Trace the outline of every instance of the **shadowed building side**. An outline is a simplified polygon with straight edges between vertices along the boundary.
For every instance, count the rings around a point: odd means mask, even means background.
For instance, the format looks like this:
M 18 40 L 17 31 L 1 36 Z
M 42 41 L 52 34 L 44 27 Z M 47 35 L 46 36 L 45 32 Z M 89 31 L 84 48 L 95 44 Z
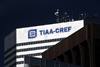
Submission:
M 42 53 L 42 57 L 46 59 L 48 59 L 60 61 L 74 64 L 83 66 L 84 67 L 96 67 L 100 64 L 99 59 L 100 61 L 100 49 L 99 51 L 100 47 L 100 24 L 96 25 L 98 24 L 91 24 L 93 25 L 88 25 L 84 27 L 75 33 L 68 37 L 63 40 L 57 44 L 50 48 L 46 51 Z

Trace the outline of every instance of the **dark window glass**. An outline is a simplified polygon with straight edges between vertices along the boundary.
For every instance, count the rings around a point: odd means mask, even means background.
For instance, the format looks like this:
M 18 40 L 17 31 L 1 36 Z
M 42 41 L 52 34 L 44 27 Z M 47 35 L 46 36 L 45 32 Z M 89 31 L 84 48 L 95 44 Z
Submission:
M 31 64 L 36 65 L 41 65 L 41 60 L 39 59 L 34 58 L 34 60 L 32 57 L 31 62 Z
M 47 67 L 45 66 L 40 66 L 43 67 Z
M 30 67 L 39 67 L 41 66 L 35 65 L 30 65 Z
M 55 62 L 55 67 L 59 67 L 59 63 L 57 62 Z
M 54 39 L 41 41 L 32 42 L 24 43 L 17 44 L 17 46 L 28 45 L 41 43 L 45 43 L 50 42 L 59 41 L 65 38 L 60 38 L 58 39 Z
M 47 60 L 46 63 L 46 67 L 54 67 L 54 62 L 50 60 Z
M 65 63 L 60 63 L 60 67 L 67 67 L 69 66 Z
M 46 60 L 42 59 L 44 60 L 41 60 L 41 66 L 46 66 Z

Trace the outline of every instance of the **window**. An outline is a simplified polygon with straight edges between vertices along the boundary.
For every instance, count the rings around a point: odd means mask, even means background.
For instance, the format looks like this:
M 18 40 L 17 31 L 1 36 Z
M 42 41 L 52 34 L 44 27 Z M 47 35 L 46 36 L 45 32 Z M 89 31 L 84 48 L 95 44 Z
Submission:
M 61 38 L 57 39 L 53 39 L 49 40 L 38 41 L 25 43 L 16 44 L 17 46 L 28 45 L 41 43 L 52 42 L 56 41 L 60 41 L 64 39 L 65 38 Z

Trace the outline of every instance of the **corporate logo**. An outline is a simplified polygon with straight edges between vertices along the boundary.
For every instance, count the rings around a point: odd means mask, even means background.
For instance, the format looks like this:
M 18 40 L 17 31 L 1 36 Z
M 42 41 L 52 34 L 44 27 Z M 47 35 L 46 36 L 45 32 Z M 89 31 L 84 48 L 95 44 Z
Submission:
M 37 29 L 32 29 L 28 31 L 28 36 L 29 40 L 31 38 L 36 38 L 37 34 Z
M 53 29 L 49 29 L 41 30 L 38 31 L 40 35 L 46 35 L 50 34 L 59 33 L 70 32 L 71 28 L 71 26 L 67 26 L 69 27 L 62 27 Z M 36 38 L 37 36 L 37 29 L 32 29 L 28 31 L 28 36 L 29 40 L 31 38 Z

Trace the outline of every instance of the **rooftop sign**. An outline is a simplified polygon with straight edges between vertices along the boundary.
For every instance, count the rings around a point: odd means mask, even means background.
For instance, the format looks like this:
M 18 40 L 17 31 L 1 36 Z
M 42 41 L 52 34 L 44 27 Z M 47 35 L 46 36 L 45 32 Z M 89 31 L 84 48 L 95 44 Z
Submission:
M 68 22 L 60 23 L 52 24 L 37 26 L 22 28 L 18 28 L 16 31 L 16 37 L 17 41 L 15 42 L 19 43 L 30 42 L 35 41 L 46 40 L 50 39 L 63 38 L 67 37 L 74 33 L 83 27 L 84 27 L 84 21 L 83 20 L 79 20 L 79 21 Z

